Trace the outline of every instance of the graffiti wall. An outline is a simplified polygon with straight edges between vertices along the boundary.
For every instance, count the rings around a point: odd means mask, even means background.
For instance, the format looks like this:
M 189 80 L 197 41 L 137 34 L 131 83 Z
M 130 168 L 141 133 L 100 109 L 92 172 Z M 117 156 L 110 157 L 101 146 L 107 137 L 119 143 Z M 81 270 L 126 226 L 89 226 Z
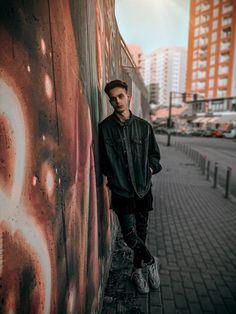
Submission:
M 118 74 L 119 52 L 114 17 L 114 1 L 69 1 L 64 0 L 50 1 L 9 1 L 0 2 L 0 249 L 0 313 L 97 313 L 102 291 L 105 270 L 110 252 L 111 234 L 110 213 L 100 177 L 97 156 L 97 123 L 109 113 L 102 91 L 106 80 Z
M 10 0 L 0 2 L 0 313 L 98 313 L 111 246 L 112 228 L 107 191 L 100 176 L 97 149 L 97 125 L 110 111 L 102 91 L 107 80 L 117 77 L 121 77 L 120 42 L 114 15 L 114 0 L 60 0 L 24 1 Z

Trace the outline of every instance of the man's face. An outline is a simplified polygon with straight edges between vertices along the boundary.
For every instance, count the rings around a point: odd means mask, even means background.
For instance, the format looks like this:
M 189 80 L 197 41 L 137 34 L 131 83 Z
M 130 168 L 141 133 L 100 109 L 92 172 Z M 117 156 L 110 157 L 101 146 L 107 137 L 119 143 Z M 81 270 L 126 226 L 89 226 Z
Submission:
M 109 100 L 112 106 L 117 113 L 121 114 L 128 111 L 129 109 L 130 97 L 125 89 L 121 87 L 116 87 L 112 89 L 111 89 L 109 93 Z

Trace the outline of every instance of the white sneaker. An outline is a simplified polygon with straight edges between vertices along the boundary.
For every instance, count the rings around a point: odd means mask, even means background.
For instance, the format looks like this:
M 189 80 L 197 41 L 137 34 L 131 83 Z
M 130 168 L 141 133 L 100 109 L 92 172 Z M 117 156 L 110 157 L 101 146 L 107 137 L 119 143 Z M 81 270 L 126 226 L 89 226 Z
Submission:
M 150 265 L 147 266 L 148 272 L 148 278 L 150 286 L 153 289 L 158 289 L 160 286 L 160 278 L 158 270 L 160 266 L 160 262 L 158 258 L 156 257 L 154 257 L 154 263 Z
M 131 276 L 131 279 L 132 281 L 135 285 L 139 293 L 144 294 L 150 293 L 149 292 L 149 287 L 147 282 L 143 276 L 141 268 L 136 268 L 138 269 L 134 270 Z

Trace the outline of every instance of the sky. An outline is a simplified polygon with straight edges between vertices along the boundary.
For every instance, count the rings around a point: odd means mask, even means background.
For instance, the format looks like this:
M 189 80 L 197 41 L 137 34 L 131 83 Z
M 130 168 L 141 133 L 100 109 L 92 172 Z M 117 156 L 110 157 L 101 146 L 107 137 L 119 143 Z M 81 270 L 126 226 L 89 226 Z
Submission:
M 126 43 L 131 43 L 140 45 L 144 53 L 149 53 L 157 48 L 169 46 L 180 46 L 187 47 L 188 37 L 190 0 L 116 0 L 116 17 L 119 29 L 122 36 Z

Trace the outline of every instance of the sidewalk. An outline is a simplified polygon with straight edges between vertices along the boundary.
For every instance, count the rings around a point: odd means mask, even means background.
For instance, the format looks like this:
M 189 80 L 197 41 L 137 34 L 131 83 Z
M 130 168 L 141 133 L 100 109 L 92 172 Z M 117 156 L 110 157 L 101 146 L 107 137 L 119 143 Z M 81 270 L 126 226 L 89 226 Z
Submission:
M 161 146 L 162 160 L 163 169 L 161 173 L 153 177 L 154 210 L 150 216 L 148 246 L 153 254 L 159 256 L 161 260 L 161 286 L 160 291 L 151 291 L 147 296 L 138 294 L 130 281 L 130 276 L 132 264 L 132 254 L 129 248 L 121 241 L 116 240 L 116 246 L 113 255 L 112 265 L 105 293 L 102 314 L 124 313 L 143 314 L 149 313 L 153 314 L 190 313 L 236 313 L 236 204 L 225 199 L 218 189 L 213 189 L 201 174 L 196 165 L 181 152 L 172 147 Z

